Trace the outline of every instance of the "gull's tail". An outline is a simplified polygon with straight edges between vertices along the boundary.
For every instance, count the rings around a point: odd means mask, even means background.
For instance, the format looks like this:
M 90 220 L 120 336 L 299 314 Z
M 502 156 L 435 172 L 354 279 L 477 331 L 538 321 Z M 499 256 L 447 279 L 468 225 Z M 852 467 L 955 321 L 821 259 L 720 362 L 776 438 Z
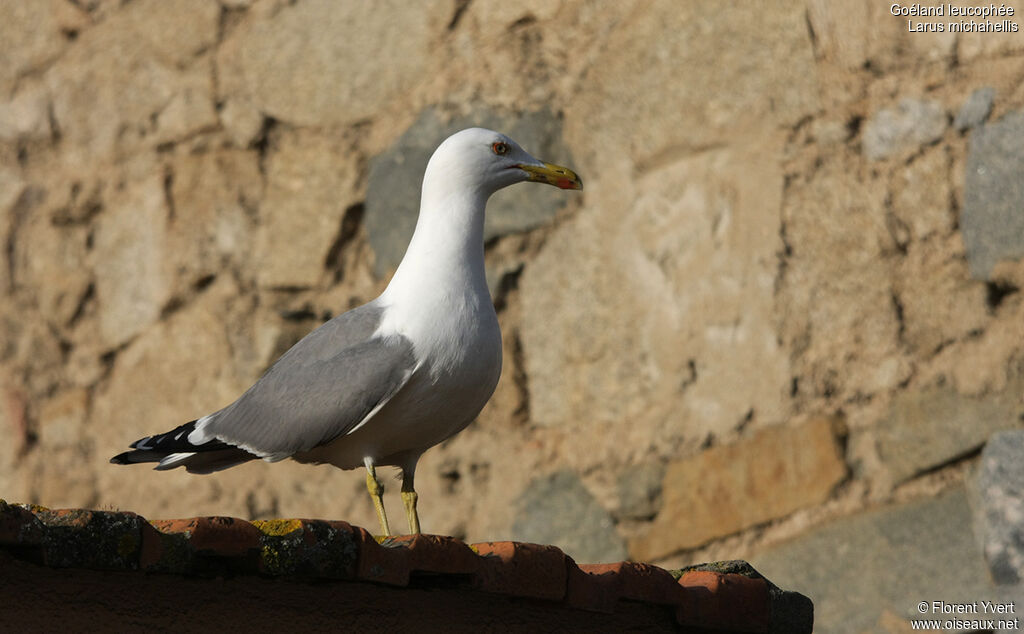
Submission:
M 189 441 L 188 436 L 195 428 L 197 421 L 193 420 L 166 433 L 146 437 L 136 441 L 129 446 L 134 450 L 125 452 L 111 458 L 110 462 L 114 464 L 131 464 L 157 462 L 156 470 L 167 470 L 182 466 L 190 473 L 210 473 L 228 468 L 257 458 L 255 455 L 219 440 L 211 440 L 196 446 Z

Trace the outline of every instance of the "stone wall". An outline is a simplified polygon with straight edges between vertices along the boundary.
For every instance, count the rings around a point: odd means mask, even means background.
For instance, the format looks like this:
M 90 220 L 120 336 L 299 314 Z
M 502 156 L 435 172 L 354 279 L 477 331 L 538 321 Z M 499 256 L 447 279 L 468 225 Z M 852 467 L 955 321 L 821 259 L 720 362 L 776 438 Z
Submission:
M 374 526 L 361 475 L 299 465 L 251 463 L 211 477 L 113 467 L 106 460 L 138 437 L 178 425 L 230 403 L 286 348 L 324 320 L 372 298 L 384 288 L 410 234 L 424 161 L 448 132 L 470 125 L 499 127 L 541 158 L 572 166 L 587 184 L 582 195 L 523 185 L 495 195 L 488 220 L 487 272 L 504 333 L 505 365 L 498 391 L 475 425 L 424 456 L 418 474 L 424 530 L 475 540 L 516 539 L 555 543 L 583 562 L 630 557 L 678 565 L 708 558 L 765 557 L 843 533 L 830 527 L 919 522 L 928 504 L 965 508 L 962 490 L 989 435 L 1022 427 L 1024 375 L 1024 149 L 1024 33 L 915 33 L 882 2 L 494 2 L 483 0 L 360 3 L 323 0 L 0 0 L 0 429 L 0 497 L 48 505 L 131 509 L 150 517 L 206 515 L 336 517 Z M 802 565 L 778 573 L 764 564 L 766 575 L 815 598 L 816 582 Z M 899 593 L 865 619 L 879 628 L 915 607 Z M 393 485 L 386 502 L 401 509 Z

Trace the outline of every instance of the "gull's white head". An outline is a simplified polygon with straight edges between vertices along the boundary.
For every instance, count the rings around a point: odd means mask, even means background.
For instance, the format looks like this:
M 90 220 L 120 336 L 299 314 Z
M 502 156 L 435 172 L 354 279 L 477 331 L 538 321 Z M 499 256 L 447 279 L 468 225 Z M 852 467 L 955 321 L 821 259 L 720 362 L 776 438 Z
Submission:
M 425 185 L 442 186 L 446 189 L 452 186 L 463 191 L 474 191 L 486 197 L 500 189 L 519 182 L 529 181 L 546 183 L 565 189 L 582 189 L 582 181 L 571 169 L 538 160 L 529 154 L 510 138 L 500 133 L 482 128 L 469 128 L 456 133 L 446 139 L 433 154 L 428 164 L 425 179 Z

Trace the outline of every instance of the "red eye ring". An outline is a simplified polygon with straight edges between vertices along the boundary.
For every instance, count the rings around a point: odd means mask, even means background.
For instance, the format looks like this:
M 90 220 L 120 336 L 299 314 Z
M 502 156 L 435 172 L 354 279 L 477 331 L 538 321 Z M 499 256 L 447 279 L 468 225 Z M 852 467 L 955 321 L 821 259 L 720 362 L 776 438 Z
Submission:
M 498 155 L 505 155 L 509 150 L 509 145 L 503 142 L 496 142 L 491 146 L 494 153 Z

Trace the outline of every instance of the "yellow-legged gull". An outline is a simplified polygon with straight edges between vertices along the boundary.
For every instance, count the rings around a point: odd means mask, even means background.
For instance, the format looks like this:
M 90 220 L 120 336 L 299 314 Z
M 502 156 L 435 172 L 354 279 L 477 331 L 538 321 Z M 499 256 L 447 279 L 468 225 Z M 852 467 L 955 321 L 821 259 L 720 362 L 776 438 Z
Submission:
M 485 279 L 483 231 L 485 204 L 492 193 L 521 181 L 543 182 L 565 189 L 582 189 L 582 182 L 572 170 L 535 159 L 504 134 L 473 127 L 452 135 L 439 146 L 427 165 L 423 183 L 420 212 L 411 243 L 391 282 L 377 299 L 326 322 L 292 347 L 238 400 L 224 408 L 167 432 L 137 440 L 129 451 L 110 459 L 115 464 L 158 462 L 158 471 L 183 466 L 191 473 L 211 473 L 258 458 L 273 462 L 288 458 L 307 463 L 328 463 L 346 470 L 366 466 L 368 486 L 384 535 L 391 535 L 374 467 L 387 464 L 402 468 L 402 497 L 411 533 L 420 532 L 413 481 L 416 464 L 423 452 L 462 430 L 476 417 L 495 389 L 501 369 L 501 333 Z

